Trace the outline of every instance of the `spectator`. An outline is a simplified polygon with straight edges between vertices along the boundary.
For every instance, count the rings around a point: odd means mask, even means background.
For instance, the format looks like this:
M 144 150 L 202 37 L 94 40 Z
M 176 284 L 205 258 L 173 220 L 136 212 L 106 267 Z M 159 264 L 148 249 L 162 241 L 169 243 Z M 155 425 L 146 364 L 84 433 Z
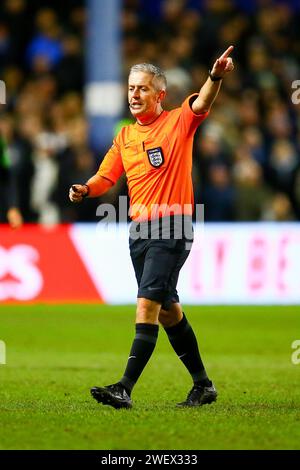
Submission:
M 242 221 L 259 221 L 263 219 L 263 215 L 271 197 L 271 192 L 264 183 L 262 170 L 258 163 L 253 160 L 250 155 L 244 154 L 242 159 L 234 165 L 233 173 L 235 184 L 236 193 L 235 204 L 235 212 L 237 220 Z
M 16 186 L 18 190 L 18 205 L 25 220 L 28 221 L 35 221 L 35 214 L 31 207 L 30 202 L 31 193 L 30 190 L 33 174 L 32 147 L 29 140 L 18 131 L 14 116 L 8 113 L 2 115 L 0 118 L 0 133 L 5 140 L 10 161 L 10 166 Z
M 36 16 L 36 23 L 37 33 L 32 39 L 28 46 L 27 53 L 27 59 L 29 67 L 37 72 L 47 72 L 52 70 L 60 61 L 63 55 L 63 50 L 61 38 L 61 29 L 58 23 L 55 11 L 49 8 L 39 10 Z
M 287 221 L 295 221 L 295 215 L 294 215 L 291 203 L 288 197 L 283 193 L 276 193 L 270 201 L 266 208 L 265 212 L 263 215 L 264 220 L 280 222 Z
M 221 163 L 215 163 L 210 166 L 209 171 L 209 180 L 203 191 L 204 215 L 204 220 L 207 222 L 215 222 L 234 221 L 234 215 L 235 192 L 230 180 L 230 175 L 228 167 Z

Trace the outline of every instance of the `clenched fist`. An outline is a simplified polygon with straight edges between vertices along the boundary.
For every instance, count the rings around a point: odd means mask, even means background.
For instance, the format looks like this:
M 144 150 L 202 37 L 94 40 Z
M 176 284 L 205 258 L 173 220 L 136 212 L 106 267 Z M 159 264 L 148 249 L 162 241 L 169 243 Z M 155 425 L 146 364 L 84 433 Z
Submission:
M 75 185 L 72 185 L 69 191 L 69 199 L 74 203 L 79 203 L 88 195 L 89 191 L 89 189 L 87 185 L 73 184 Z

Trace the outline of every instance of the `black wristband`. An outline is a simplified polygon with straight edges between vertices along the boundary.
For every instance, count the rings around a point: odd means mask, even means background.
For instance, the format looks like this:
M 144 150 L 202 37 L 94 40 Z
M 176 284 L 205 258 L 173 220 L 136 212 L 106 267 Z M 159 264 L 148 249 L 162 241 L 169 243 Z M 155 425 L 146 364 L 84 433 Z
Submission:
M 214 82 L 219 81 L 223 79 L 223 77 L 216 77 L 211 74 L 211 70 L 209 70 L 209 75 L 210 79 Z
M 90 191 L 90 189 L 88 185 L 86 184 L 82 185 L 85 186 L 87 188 L 87 192 L 81 197 L 85 198 L 89 195 Z

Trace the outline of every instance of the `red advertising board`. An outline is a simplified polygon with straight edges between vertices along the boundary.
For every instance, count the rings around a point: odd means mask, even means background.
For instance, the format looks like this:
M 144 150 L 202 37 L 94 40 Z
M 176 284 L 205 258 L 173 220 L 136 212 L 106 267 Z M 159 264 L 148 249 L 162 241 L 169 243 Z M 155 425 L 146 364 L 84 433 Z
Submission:
M 0 229 L 0 301 L 39 301 L 51 302 L 70 301 L 78 302 L 93 301 L 102 301 L 87 271 L 86 267 L 76 250 L 69 236 L 70 225 L 63 225 L 47 228 L 36 225 L 27 225 L 18 230 L 13 230 L 7 226 L 1 224 Z

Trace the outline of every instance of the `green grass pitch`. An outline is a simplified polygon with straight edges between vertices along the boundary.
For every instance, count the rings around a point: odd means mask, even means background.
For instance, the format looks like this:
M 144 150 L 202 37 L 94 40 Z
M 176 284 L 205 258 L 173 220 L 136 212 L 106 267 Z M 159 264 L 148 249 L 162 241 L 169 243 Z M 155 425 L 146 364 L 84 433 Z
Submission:
M 219 397 L 216 403 L 195 409 L 176 409 L 175 403 L 184 399 L 191 386 L 189 375 L 169 345 L 164 331 L 160 329 L 157 346 L 133 393 L 134 408 L 130 410 L 117 410 L 97 404 L 90 396 L 89 387 L 96 385 L 106 385 L 119 379 L 126 363 L 134 332 L 135 306 L 67 305 L 61 306 L 36 305 L 32 306 L 0 306 L 0 339 L 6 343 L 7 365 L 0 365 L 0 449 L 145 449 L 185 450 L 218 449 L 300 449 L 300 366 L 292 363 L 292 342 L 300 337 L 300 307 L 186 307 L 185 311 L 196 332 L 206 367 L 218 390 Z

